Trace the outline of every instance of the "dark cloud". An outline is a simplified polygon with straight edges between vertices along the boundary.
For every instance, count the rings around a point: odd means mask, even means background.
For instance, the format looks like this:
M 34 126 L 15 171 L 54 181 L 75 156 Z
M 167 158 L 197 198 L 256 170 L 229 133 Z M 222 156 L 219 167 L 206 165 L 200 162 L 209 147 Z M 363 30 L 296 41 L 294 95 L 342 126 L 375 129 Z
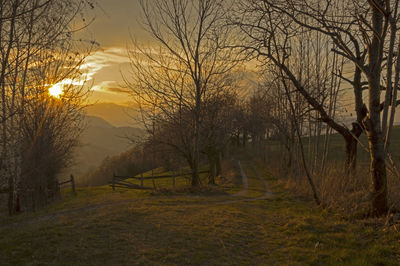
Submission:
M 129 93 L 129 90 L 127 88 L 119 87 L 105 87 L 104 89 L 107 91 L 117 93 Z

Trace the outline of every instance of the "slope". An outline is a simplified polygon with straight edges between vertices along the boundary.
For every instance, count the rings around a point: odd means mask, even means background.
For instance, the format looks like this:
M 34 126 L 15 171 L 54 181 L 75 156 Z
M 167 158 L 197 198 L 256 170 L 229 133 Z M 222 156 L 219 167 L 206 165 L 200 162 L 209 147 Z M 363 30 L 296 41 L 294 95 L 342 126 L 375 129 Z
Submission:
M 400 255 L 399 233 L 391 227 L 382 227 L 374 220 L 348 221 L 329 213 L 313 208 L 310 203 L 290 198 L 262 168 L 254 168 L 252 161 L 242 162 L 242 172 L 246 174 L 248 181 L 247 193 L 243 196 L 235 196 L 233 192 L 237 192 L 238 187 L 220 187 L 225 193 L 214 193 L 198 192 L 193 194 L 177 193 L 168 196 L 159 193 L 119 190 L 113 193 L 109 187 L 90 188 L 80 188 L 76 197 L 66 192 L 64 200 L 34 214 L 24 214 L 17 217 L 0 219 L 0 254 L 3 265 L 28 264 L 53 265 L 58 264 L 83 265 L 114 264 L 133 265 L 280 265 L 284 264 L 297 265 L 309 264 L 316 265 L 396 265 Z M 268 185 L 274 194 L 262 198 L 267 190 L 263 179 Z
M 132 127 L 116 127 L 99 117 L 87 116 L 86 119 L 86 127 L 83 132 L 80 141 L 80 145 L 75 150 L 72 166 L 65 170 L 61 176 L 68 176 L 69 174 L 73 174 L 77 177 L 79 183 L 79 176 L 80 176 L 96 168 L 105 158 L 120 154 L 132 147 L 132 142 L 126 137 L 143 136 L 143 131 L 140 129 Z

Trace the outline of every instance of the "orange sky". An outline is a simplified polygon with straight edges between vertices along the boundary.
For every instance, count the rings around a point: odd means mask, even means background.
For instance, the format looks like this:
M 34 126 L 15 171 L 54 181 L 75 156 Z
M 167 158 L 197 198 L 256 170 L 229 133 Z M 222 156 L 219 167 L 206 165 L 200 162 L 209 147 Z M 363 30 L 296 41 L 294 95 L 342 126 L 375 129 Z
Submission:
M 131 40 L 131 36 L 139 41 L 152 43 L 148 35 L 142 28 L 140 24 L 140 16 L 141 12 L 139 4 L 139 0 L 97 0 L 98 4 L 95 11 L 96 17 L 95 21 L 91 24 L 86 33 L 93 38 L 100 44 L 99 48 L 86 59 L 86 66 L 89 73 L 87 85 L 92 86 L 92 93 L 89 99 L 91 103 L 97 102 L 114 103 L 121 105 L 127 105 L 130 100 L 129 95 L 120 88 L 125 85 L 121 73 L 123 73 L 129 78 L 129 60 L 127 56 L 127 48 L 130 44 Z M 353 103 L 351 97 L 346 97 L 345 106 L 345 113 L 352 112 L 352 107 Z
M 129 96 L 120 89 L 124 84 L 121 72 L 128 75 L 129 67 L 129 60 L 127 57 L 127 48 L 131 41 L 131 35 L 138 40 L 145 40 L 146 33 L 141 27 L 139 22 L 140 16 L 140 9 L 138 0 L 98 0 L 98 5 L 95 12 L 96 16 L 95 20 L 85 33 L 94 38 L 101 46 L 86 59 L 85 67 L 89 73 L 87 85 L 92 86 L 92 94 L 90 98 L 90 102 L 111 102 L 119 104 L 124 104 L 129 101 Z

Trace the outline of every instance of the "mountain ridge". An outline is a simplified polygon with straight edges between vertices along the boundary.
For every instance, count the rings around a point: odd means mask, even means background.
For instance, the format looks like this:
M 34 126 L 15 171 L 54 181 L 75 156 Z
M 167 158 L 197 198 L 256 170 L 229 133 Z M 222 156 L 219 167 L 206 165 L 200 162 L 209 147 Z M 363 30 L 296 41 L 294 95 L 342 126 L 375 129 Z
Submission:
M 90 105 L 85 108 L 86 116 L 93 116 L 102 118 L 103 120 L 116 127 L 125 127 L 123 126 L 135 127 L 135 118 L 138 114 L 138 111 L 133 107 L 126 105 L 122 105 L 114 103 L 102 102 L 96 103 Z
M 145 135 L 142 129 L 129 126 L 123 126 L 119 127 L 113 125 L 101 117 L 91 115 L 87 115 L 85 118 L 85 127 L 80 137 L 80 144 L 75 149 L 73 153 L 72 165 L 63 171 L 62 176 L 73 174 L 77 177 L 77 183 L 79 183 L 79 178 L 84 175 L 97 168 L 101 164 L 104 159 L 123 153 L 133 147 L 132 138 L 139 138 Z

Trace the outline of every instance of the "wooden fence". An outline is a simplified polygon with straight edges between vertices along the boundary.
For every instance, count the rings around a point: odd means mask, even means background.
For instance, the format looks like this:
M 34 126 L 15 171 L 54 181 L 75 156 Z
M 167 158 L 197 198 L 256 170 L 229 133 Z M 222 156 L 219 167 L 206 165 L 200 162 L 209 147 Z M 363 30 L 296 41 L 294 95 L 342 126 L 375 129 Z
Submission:
M 109 183 L 113 190 L 116 188 L 139 189 L 148 190 L 157 190 L 155 179 L 161 179 L 172 178 L 173 187 L 175 188 L 176 186 L 176 178 L 182 176 L 187 176 L 192 174 L 192 172 L 188 172 L 186 173 L 174 173 L 170 175 L 154 175 L 154 173 L 153 172 L 151 176 L 144 177 L 142 172 L 139 176 L 121 176 L 113 174 L 112 181 L 110 182 Z M 144 180 L 152 180 L 152 187 L 145 187 L 144 184 Z M 127 179 L 131 179 L 140 180 L 140 185 L 126 181 Z M 199 174 L 205 173 L 209 173 L 208 169 L 207 171 L 200 171 Z
M 73 194 L 76 194 L 75 185 L 75 179 L 73 175 L 71 173 L 70 178 L 71 179 L 62 182 L 58 182 L 57 188 L 58 188 L 59 191 L 63 185 L 64 186 L 70 183 L 71 185 L 72 190 Z
M 57 182 L 56 184 L 58 192 L 60 192 L 60 189 L 61 187 L 70 183 L 71 185 L 72 191 L 75 195 L 76 194 L 75 185 L 75 179 L 73 175 L 71 173 L 70 178 L 71 179 L 61 182 L 55 181 Z M 0 189 L 0 194 L 10 193 L 8 192 L 11 191 L 7 188 L 3 188 L 5 189 Z

